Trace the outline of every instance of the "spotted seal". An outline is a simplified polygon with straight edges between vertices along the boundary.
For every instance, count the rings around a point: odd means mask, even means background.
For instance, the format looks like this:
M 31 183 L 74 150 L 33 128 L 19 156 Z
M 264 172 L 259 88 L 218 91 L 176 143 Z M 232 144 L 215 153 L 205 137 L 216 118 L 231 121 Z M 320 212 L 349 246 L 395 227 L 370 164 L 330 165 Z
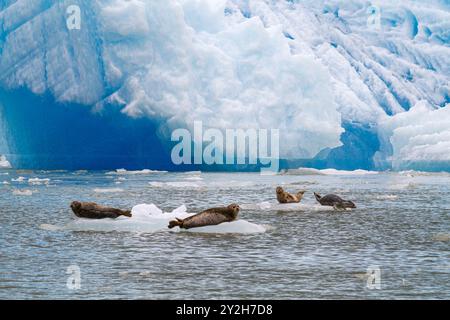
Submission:
M 333 209 L 340 210 L 344 210 L 347 208 L 356 208 L 356 206 L 354 202 L 342 199 L 342 198 L 336 195 L 332 194 L 327 195 L 322 197 L 322 196 L 317 193 L 314 193 L 316 199 L 321 205 L 326 206 L 331 206 L 335 208 Z
M 110 218 L 114 219 L 121 216 L 132 217 L 131 210 L 124 210 L 108 207 L 102 206 L 92 202 L 85 202 L 73 201 L 70 206 L 75 215 L 80 218 L 95 219 L 101 219 Z
M 240 209 L 239 205 L 235 204 L 232 204 L 227 207 L 212 208 L 185 219 L 179 219 L 173 220 L 169 222 L 169 230 L 178 226 L 183 229 L 189 229 L 194 228 L 214 225 L 218 225 L 225 222 L 230 222 L 236 220 Z
M 300 203 L 306 191 L 301 191 L 294 195 L 284 191 L 285 190 L 281 187 L 277 187 L 276 190 L 276 194 L 278 202 L 282 204 L 291 203 Z

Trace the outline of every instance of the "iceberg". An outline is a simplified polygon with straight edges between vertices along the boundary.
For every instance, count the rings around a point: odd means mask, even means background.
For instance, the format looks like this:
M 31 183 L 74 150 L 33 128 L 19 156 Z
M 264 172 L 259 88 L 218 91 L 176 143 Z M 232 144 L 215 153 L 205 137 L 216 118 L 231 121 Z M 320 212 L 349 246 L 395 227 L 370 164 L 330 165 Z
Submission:
M 6 158 L 6 157 L 2 155 L 1 157 L 0 155 L 0 169 L 7 169 L 11 168 L 11 164 L 10 163 Z
M 438 171 L 450 168 L 450 105 L 439 109 L 434 109 L 425 101 L 421 101 L 414 106 L 409 112 L 398 114 L 388 119 L 380 126 L 384 135 L 384 139 L 389 140 L 384 142 L 387 146 L 382 150 L 388 154 L 379 156 L 382 158 L 389 158 L 393 164 L 393 168 L 400 171 L 405 170 L 418 169 L 430 171 Z
M 212 0 L 170 0 L 166 1 L 120 0 L 84 1 L 0 0 L 0 154 L 6 154 L 13 167 L 47 169 L 126 169 L 132 171 L 150 168 L 157 170 L 195 170 L 208 168 L 178 167 L 170 162 L 171 132 L 178 127 L 192 130 L 194 121 L 201 121 L 211 127 L 222 131 L 229 128 L 280 129 L 280 154 L 285 167 L 313 166 L 317 168 L 380 170 L 427 166 L 450 170 L 445 155 L 448 149 L 445 130 L 433 132 L 429 123 L 434 116 L 419 117 L 416 105 L 426 102 L 430 112 L 437 112 L 450 102 L 450 39 L 449 35 L 450 5 L 444 1 L 379 1 L 375 2 L 334 0 L 330 1 Z M 80 8 L 79 28 L 67 28 L 71 5 Z M 430 128 L 415 135 L 408 132 L 402 118 Z M 422 147 L 414 149 L 416 141 Z

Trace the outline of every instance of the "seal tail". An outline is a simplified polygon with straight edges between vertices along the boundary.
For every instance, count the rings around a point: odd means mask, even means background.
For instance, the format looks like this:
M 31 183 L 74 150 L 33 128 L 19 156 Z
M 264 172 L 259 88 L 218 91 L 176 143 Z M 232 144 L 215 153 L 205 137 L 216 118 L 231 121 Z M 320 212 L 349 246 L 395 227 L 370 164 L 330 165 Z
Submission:
M 176 220 L 173 220 L 169 222 L 169 224 L 168 228 L 171 229 L 172 229 L 178 226 L 181 227 L 182 227 L 183 223 L 183 220 L 176 218 Z
M 127 210 L 125 211 L 120 215 L 124 216 L 132 218 L 130 217 L 132 217 L 131 210 Z

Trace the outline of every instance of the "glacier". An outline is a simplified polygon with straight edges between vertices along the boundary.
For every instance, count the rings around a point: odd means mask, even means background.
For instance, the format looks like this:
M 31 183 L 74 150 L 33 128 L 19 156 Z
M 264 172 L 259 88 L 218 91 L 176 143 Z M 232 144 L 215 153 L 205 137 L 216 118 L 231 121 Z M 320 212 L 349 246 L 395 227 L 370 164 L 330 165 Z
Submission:
M 186 170 L 192 169 L 172 165 L 170 159 L 171 131 L 182 126 L 192 130 L 194 121 L 201 121 L 212 128 L 275 128 L 280 129 L 282 168 L 309 166 L 319 168 L 382 170 L 389 169 L 450 170 L 450 105 L 450 3 L 446 1 L 331 1 L 213 0 L 170 0 L 166 1 L 124 0 L 0 0 L 0 155 L 5 155 L 13 167 L 47 169 L 125 169 Z M 67 26 L 68 8 L 74 5 L 80 7 L 81 29 L 70 30 Z

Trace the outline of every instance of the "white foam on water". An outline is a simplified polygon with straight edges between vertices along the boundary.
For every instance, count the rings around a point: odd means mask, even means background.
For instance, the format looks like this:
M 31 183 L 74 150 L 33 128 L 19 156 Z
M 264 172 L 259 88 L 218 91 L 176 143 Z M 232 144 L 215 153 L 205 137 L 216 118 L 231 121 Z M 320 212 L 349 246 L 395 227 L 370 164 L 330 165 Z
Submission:
M 5 185 L 9 185 L 11 184 L 7 181 L 3 181 L 2 184 Z
M 162 171 L 146 169 L 142 170 L 133 171 L 129 171 L 125 169 L 118 169 L 115 171 L 105 173 L 108 175 L 143 175 L 152 174 L 163 173 L 167 173 L 167 171 Z
M 132 208 L 132 218 L 124 217 L 120 217 L 116 219 L 105 219 L 101 220 L 83 219 L 77 218 L 66 225 L 63 229 L 73 231 L 86 231 L 109 232 L 115 231 L 122 232 L 144 232 L 149 233 L 166 231 L 179 232 L 212 233 L 222 234 L 227 233 L 248 234 L 265 232 L 266 229 L 262 226 L 254 224 L 244 220 L 239 220 L 214 226 L 209 226 L 187 230 L 181 230 L 177 227 L 171 230 L 168 229 L 169 222 L 176 218 L 184 219 L 195 214 L 188 213 L 185 205 L 181 206 L 171 212 L 164 212 L 154 204 L 141 204 Z
M 10 180 L 13 182 L 18 182 L 20 183 L 25 181 L 26 179 L 27 178 L 20 176 L 22 177 L 19 177 L 15 179 L 14 178 Z
M 119 188 L 96 188 L 92 190 L 96 193 L 119 193 L 124 192 L 124 190 Z

